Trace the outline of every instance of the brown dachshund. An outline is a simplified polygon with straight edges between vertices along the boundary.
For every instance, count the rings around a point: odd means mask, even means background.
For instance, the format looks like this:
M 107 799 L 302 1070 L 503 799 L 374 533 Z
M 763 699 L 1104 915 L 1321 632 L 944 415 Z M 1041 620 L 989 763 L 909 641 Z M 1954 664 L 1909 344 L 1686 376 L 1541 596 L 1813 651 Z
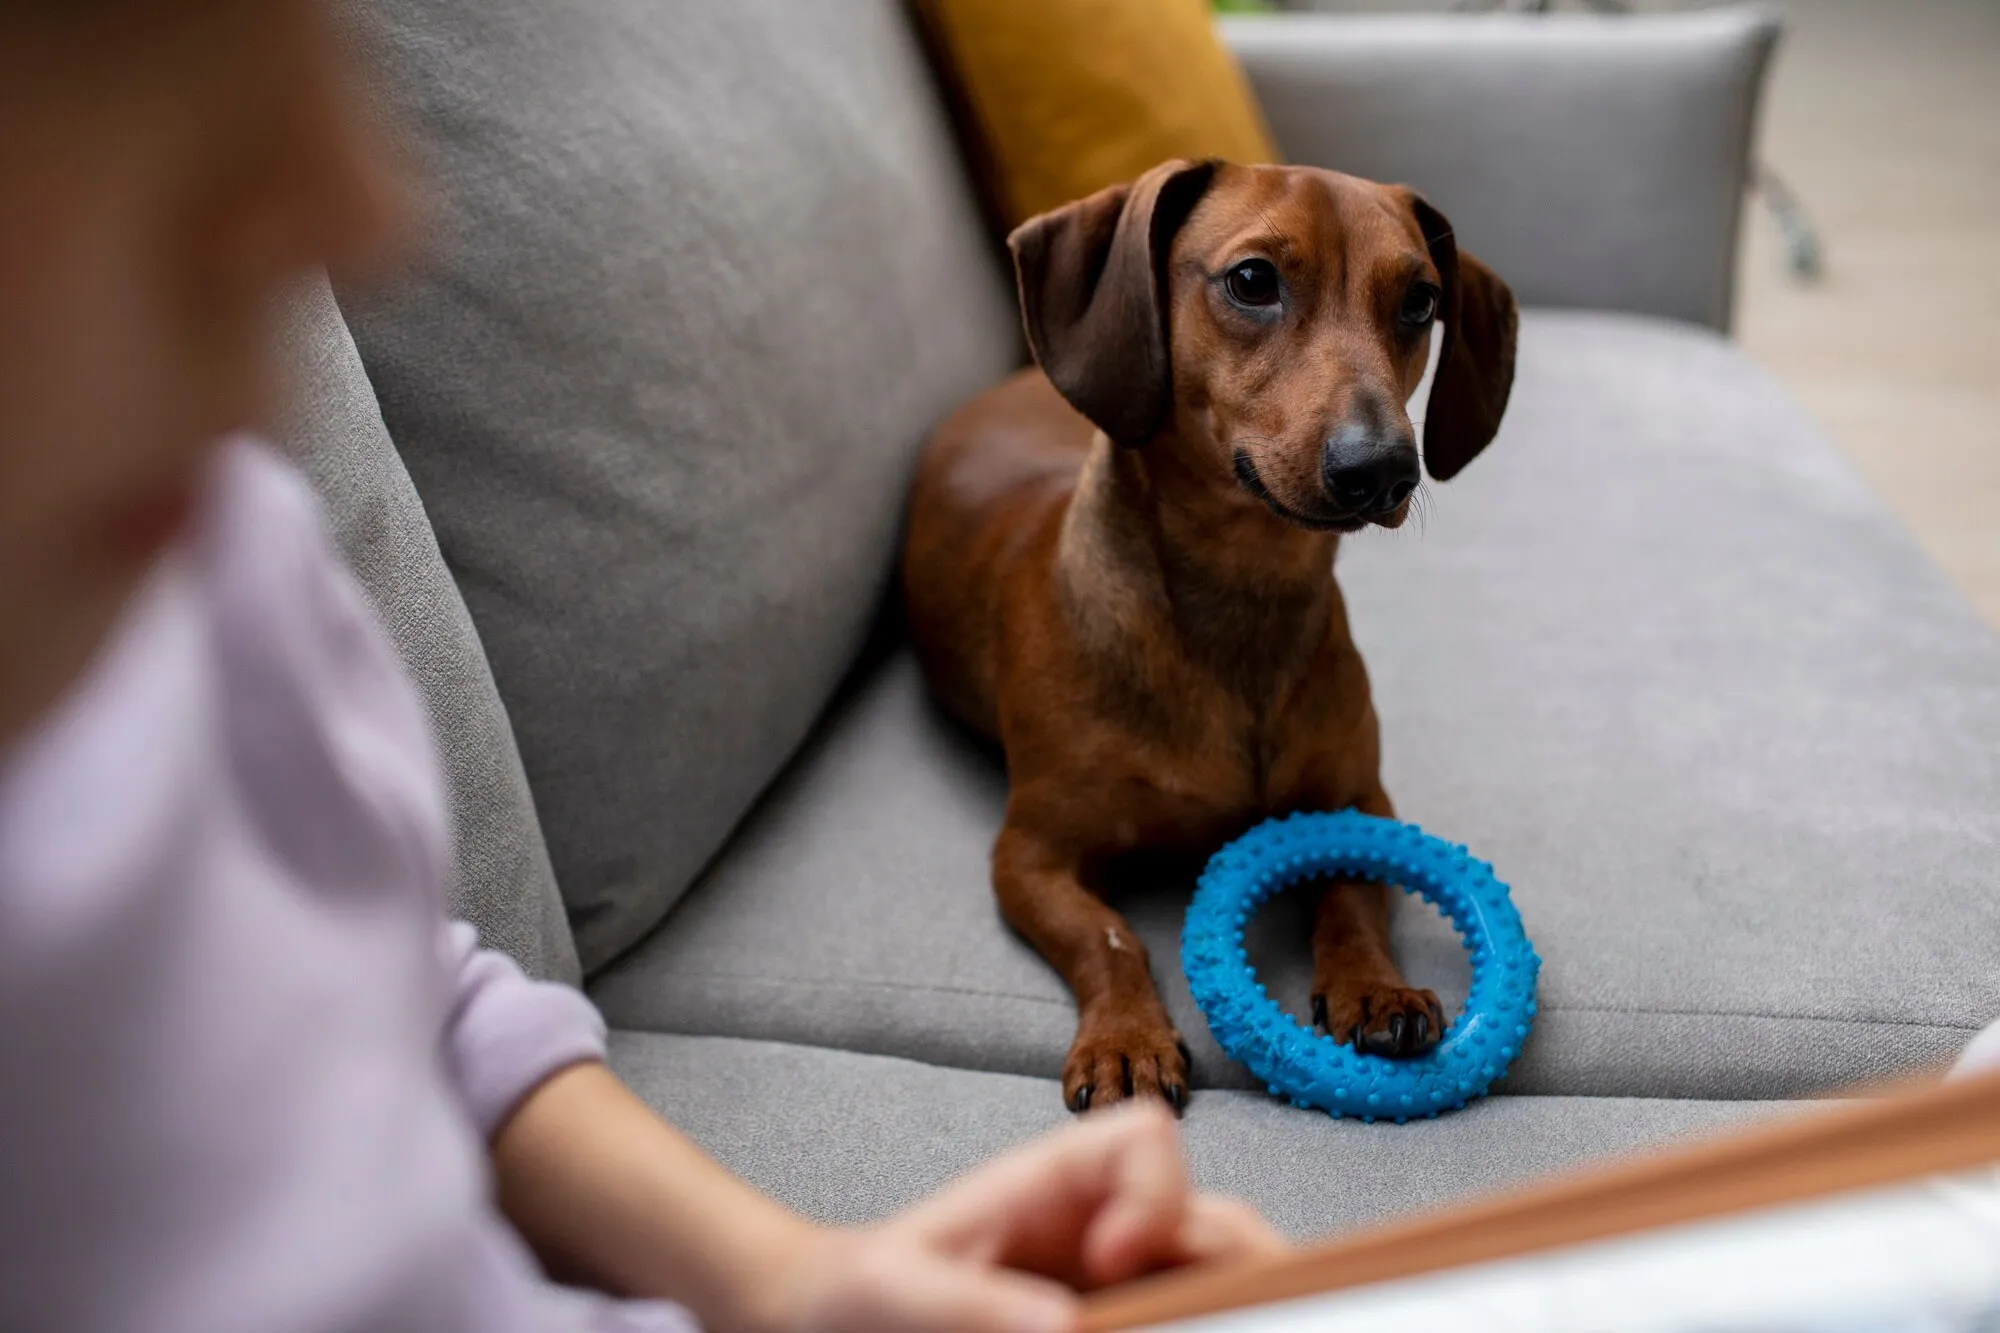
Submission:
M 1155 990 L 1143 944 L 1099 895 L 1109 874 L 1141 853 L 1206 854 L 1266 816 L 1302 809 L 1393 813 L 1379 776 L 1378 722 L 1332 569 L 1340 534 L 1404 521 L 1419 483 L 1419 449 L 1405 405 L 1424 378 L 1433 328 L 1442 339 L 1425 426 L 1424 465 L 1440 481 L 1458 473 L 1494 436 L 1512 385 L 1516 316 L 1511 291 L 1456 244 L 1448 222 L 1415 193 L 1317 169 L 1176 162 L 1027 222 L 1010 236 L 1028 339 L 1037 364 L 963 406 L 929 442 L 912 487 L 903 572 L 915 643 L 933 687 L 948 708 L 1004 746 L 1011 792 L 992 864 L 1003 916 L 1063 974 L 1079 1006 L 1079 1028 L 1062 1073 L 1065 1102 L 1076 1110 L 1148 1094 L 1185 1104 L 1190 1060 Z M 1408 986 L 1388 951 L 1388 888 L 1339 880 L 1324 887 L 1313 928 L 1315 1020 L 1362 1051 L 1412 1056 L 1436 1044 L 1445 1022 L 1435 994 Z

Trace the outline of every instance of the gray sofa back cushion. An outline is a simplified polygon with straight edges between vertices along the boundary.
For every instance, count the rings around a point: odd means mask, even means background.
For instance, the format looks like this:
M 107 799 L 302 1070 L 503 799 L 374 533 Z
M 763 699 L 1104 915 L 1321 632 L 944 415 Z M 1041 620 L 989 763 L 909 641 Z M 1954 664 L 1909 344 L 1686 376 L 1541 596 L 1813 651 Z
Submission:
M 1462 244 L 1503 274 L 1524 304 L 1597 308 L 1671 316 L 1726 329 L 1730 317 L 1736 238 L 1762 77 L 1779 32 L 1773 13 L 1746 8 L 1625 18 L 1597 15 L 1293 15 L 1231 19 L 1223 26 L 1288 160 L 1414 185 L 1451 218 Z
M 907 467 L 930 425 L 1017 362 L 1012 295 L 988 243 L 918 45 L 897 0 L 749 0 L 668 6 L 631 0 L 565 6 L 533 0 L 384 0 L 372 13 L 393 84 L 407 100 L 442 203 L 434 263 L 385 302 L 349 308 L 363 360 L 482 637 L 511 715 L 586 970 L 631 944 L 660 919 L 804 735 L 860 644 L 891 573 Z
M 442 559 L 424 509 L 384 428 L 380 410 L 332 293 L 322 278 L 304 287 L 286 313 L 282 351 L 294 379 L 293 408 L 283 441 L 318 490 L 337 538 L 421 690 L 440 741 L 455 824 L 456 868 L 449 895 L 452 912 L 477 926 L 483 942 L 512 954 L 531 974 L 576 982 L 580 978 L 576 954 L 509 723 L 469 614 Z

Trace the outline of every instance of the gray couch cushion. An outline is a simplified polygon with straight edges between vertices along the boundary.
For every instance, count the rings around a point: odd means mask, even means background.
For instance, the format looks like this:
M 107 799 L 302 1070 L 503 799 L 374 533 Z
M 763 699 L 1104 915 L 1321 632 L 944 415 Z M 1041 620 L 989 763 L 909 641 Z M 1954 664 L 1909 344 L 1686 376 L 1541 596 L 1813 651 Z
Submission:
M 1288 160 L 1411 184 L 1428 194 L 1479 256 L 1505 275 L 1522 302 L 1660 314 L 1726 327 L 1730 317 L 1736 240 L 1760 86 L 1779 29 L 1775 14 L 1758 6 L 1691 13 L 1609 18 L 1599 15 L 1288 15 L 1227 19 L 1223 26 Z
M 613 1066 L 635 1090 L 730 1169 L 806 1215 L 827 1223 L 863 1223 L 886 1216 L 1000 1152 L 1065 1122 L 1057 1085 L 1036 1079 L 933 1067 L 897 1059 L 769 1043 L 618 1032 L 610 1041 Z M 1304 1239 L 1680 1137 L 1720 1131 L 1751 1116 L 1779 1111 L 1782 1104 L 1602 1098 L 1497 1097 L 1439 1121 L 1367 1126 L 1300 1111 L 1255 1094 L 1212 1092 L 1195 1099 L 1182 1126 L 1192 1173 L 1202 1187 L 1250 1199 L 1285 1231 Z
M 667 7 L 635 0 L 557 6 L 533 0 L 398 0 L 373 6 L 392 81 L 410 101 L 443 202 L 436 261 L 382 304 L 349 304 L 361 355 L 479 629 L 509 708 L 586 969 L 631 943 L 659 919 L 805 734 L 860 643 L 891 572 L 905 475 L 914 451 L 936 419 L 1016 364 L 1018 324 L 914 37 L 896 0 L 747 0 Z
M 337 538 L 419 686 L 441 745 L 457 848 L 450 909 L 478 927 L 483 943 L 510 953 L 533 975 L 578 981 L 577 957 L 508 720 L 470 617 L 440 554 L 423 507 L 384 428 L 379 408 L 332 293 L 322 278 L 306 284 L 285 314 L 282 352 L 295 382 L 285 443 L 319 492 Z
M 1775 386 L 1724 340 L 1691 328 L 1628 317 L 1532 313 L 1524 323 L 1519 378 L 1503 437 L 1461 479 L 1435 490 L 1428 527 L 1356 539 L 1341 556 L 1341 578 L 1383 718 L 1388 784 L 1405 816 L 1472 846 L 1508 879 L 1544 961 L 1540 1023 L 1507 1087 L 1525 1093 L 1722 1098 L 1791 1096 L 1946 1058 L 2000 1006 L 2000 646 Z M 995 762 L 935 718 L 906 659 L 869 683 L 817 741 L 664 929 L 600 981 L 595 993 L 615 1025 L 828 1044 L 1047 1077 L 1058 1072 L 1074 1018 L 1061 984 L 995 917 L 985 864 L 1005 790 Z M 1170 1003 L 1195 1049 L 1198 1085 L 1248 1083 L 1209 1043 L 1180 978 L 1175 939 L 1185 884 L 1124 904 L 1151 945 Z M 1465 984 L 1455 942 L 1420 908 L 1398 922 L 1409 970 L 1455 999 Z M 1306 977 L 1302 902 L 1261 919 L 1261 954 L 1281 996 L 1302 1004 Z

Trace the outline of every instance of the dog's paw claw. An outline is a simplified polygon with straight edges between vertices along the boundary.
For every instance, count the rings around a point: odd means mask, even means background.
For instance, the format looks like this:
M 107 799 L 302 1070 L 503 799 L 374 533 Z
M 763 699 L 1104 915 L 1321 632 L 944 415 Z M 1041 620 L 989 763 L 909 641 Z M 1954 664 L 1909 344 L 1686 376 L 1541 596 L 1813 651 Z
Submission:
M 1434 1048 L 1444 1033 L 1443 1011 L 1432 991 L 1397 986 L 1347 998 L 1319 993 L 1312 998 L 1315 1023 L 1361 1053 L 1396 1058 L 1419 1057 Z
M 1114 1019 L 1083 1024 L 1065 1066 L 1066 1104 L 1076 1113 L 1137 1098 L 1160 1098 L 1178 1113 L 1188 1101 L 1191 1062 L 1185 1044 L 1174 1030 L 1162 1022 Z

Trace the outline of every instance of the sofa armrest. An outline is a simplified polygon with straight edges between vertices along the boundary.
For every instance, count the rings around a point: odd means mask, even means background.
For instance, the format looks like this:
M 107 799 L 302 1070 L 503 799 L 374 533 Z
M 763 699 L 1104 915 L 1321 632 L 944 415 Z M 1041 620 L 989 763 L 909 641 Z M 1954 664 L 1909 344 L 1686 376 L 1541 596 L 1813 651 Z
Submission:
M 1760 85 L 1780 27 L 1774 15 L 1757 7 L 1635 17 L 1582 15 L 1245 16 L 1224 20 L 1221 28 L 1252 82 L 1279 146 L 1292 161 L 1415 186 L 1451 219 L 1461 243 L 1497 269 L 1524 303 L 1621 310 L 1677 317 L 1725 330 L 1729 324 L 1738 227 Z

